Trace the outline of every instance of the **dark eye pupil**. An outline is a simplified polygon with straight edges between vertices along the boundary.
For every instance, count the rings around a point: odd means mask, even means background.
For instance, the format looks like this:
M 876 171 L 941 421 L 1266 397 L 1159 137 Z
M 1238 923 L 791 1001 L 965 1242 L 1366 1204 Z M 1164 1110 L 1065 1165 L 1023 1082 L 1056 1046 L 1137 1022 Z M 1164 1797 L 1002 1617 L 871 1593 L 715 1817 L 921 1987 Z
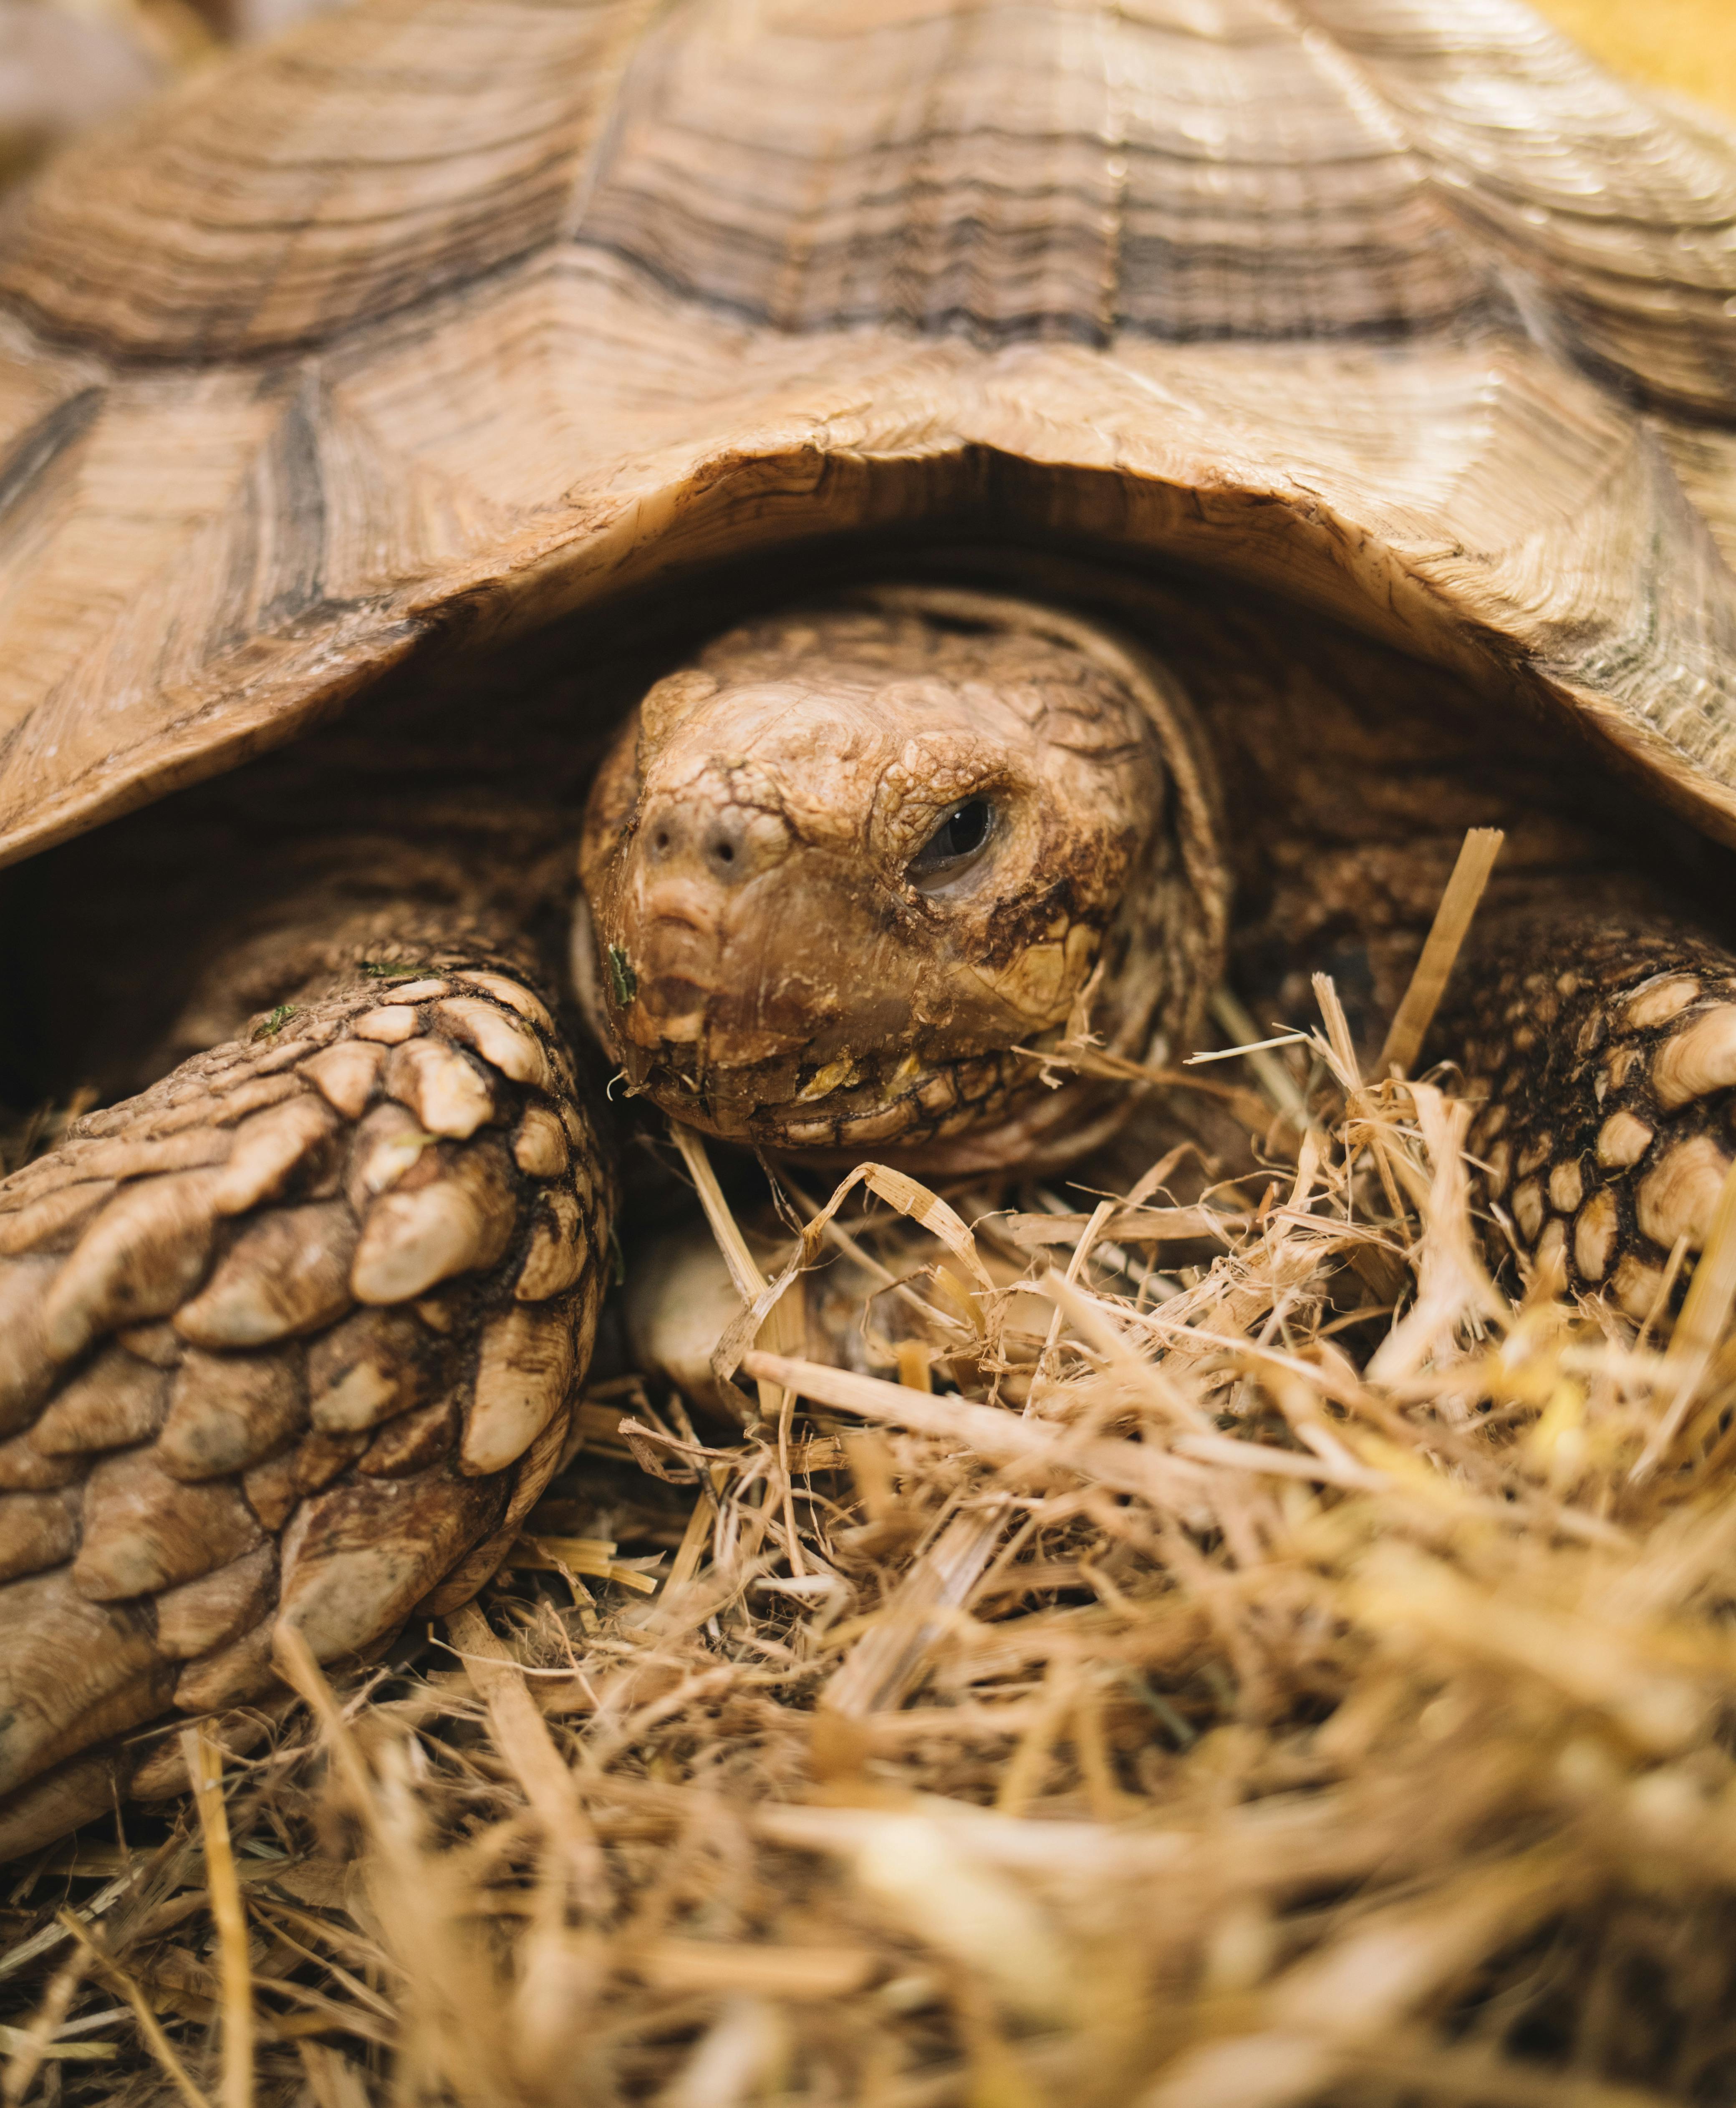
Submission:
M 957 857 L 968 854 L 981 846 L 989 831 L 990 809 L 986 801 L 977 798 L 968 802 L 950 816 L 936 837 L 936 845 L 944 857 Z
M 973 857 L 987 840 L 994 826 L 994 807 L 986 798 L 975 798 L 959 805 L 942 821 L 909 867 L 912 877 L 918 883 L 948 873 L 952 867 Z

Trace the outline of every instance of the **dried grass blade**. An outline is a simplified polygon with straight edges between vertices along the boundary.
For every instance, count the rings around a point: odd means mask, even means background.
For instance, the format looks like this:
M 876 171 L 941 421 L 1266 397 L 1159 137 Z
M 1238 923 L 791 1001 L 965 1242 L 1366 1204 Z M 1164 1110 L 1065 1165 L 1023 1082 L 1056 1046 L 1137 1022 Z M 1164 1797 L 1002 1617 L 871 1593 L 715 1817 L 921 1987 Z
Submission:
M 206 1878 L 218 1938 L 222 1992 L 222 2097 L 223 2108 L 250 2108 L 253 2099 L 254 2011 L 246 1919 L 230 1835 L 223 1786 L 223 1752 L 201 1722 L 183 1731 L 181 1744 L 199 1815 L 205 1844 Z
M 1323 1232 L 1281 1237 L 1261 1250 L 1259 1272 L 1246 1268 L 1220 1273 L 1227 1263 L 1221 1259 L 1205 1280 L 1159 1308 L 1132 1313 L 1135 1323 L 1167 1344 L 1166 1372 L 1180 1376 L 1203 1354 L 1213 1354 L 1252 1328 L 1284 1294 L 1306 1289 L 1330 1259 L 1362 1241 L 1355 1232 Z
M 7 2108 L 17 2108 L 29 2091 L 48 2047 L 64 2020 L 90 1966 L 90 1957 L 79 1948 L 56 1971 L 36 2015 L 26 2028 L 7 2029 L 7 2061 L 0 2094 Z
M 296 2046 L 317 2108 L 369 2108 L 365 2086 L 354 2066 L 336 2050 L 304 2040 Z
M 1411 1308 L 1382 1342 L 1368 1365 L 1370 1376 L 1378 1381 L 1395 1382 L 1418 1373 L 1432 1357 L 1438 1367 L 1453 1357 L 1456 1330 L 1472 1318 L 1498 1318 L 1504 1307 L 1472 1244 L 1468 1175 L 1463 1151 L 1472 1110 L 1463 1101 L 1449 1101 L 1433 1087 L 1416 1083 L 1409 1087 L 1432 1171 L 1421 1205 L 1424 1232 L 1418 1259 L 1418 1294 Z
M 751 1254 L 719 1182 L 702 1137 L 686 1124 L 670 1119 L 668 1128 L 693 1182 L 708 1223 L 742 1301 L 751 1304 L 766 1286 L 765 1278 Z
M 1160 1209 L 1123 1207 L 1106 1215 L 1097 1234 L 1111 1243 L 1133 1244 L 1190 1241 L 1202 1236 L 1213 1236 L 1227 1244 L 1229 1232 L 1247 1229 L 1250 1218 L 1245 1214 L 1224 1214 L 1198 1205 Z M 1093 1217 L 1013 1212 L 997 1218 L 998 1227 L 1014 1244 L 1026 1250 L 1074 1243 Z
M 1291 1043 L 1289 1036 L 1269 1043 L 1260 1042 L 1257 1025 L 1230 989 L 1220 986 L 1211 997 L 1209 1007 L 1214 1020 L 1238 1045 L 1245 1060 L 1274 1108 L 1287 1116 L 1299 1133 L 1305 1133 L 1319 1126 L 1302 1092 L 1287 1069 L 1272 1050 L 1278 1045 Z
M 656 1578 L 615 1564 L 600 1565 L 588 1561 L 573 1561 L 564 1556 L 561 1539 L 553 1538 L 534 1540 L 521 1538 L 506 1565 L 514 1571 L 539 1571 L 606 1580 L 642 1595 L 654 1595 L 658 1585 Z
M 685 1587 L 696 1578 L 711 1535 L 715 1501 L 703 1489 L 691 1511 L 671 1566 L 664 1592 L 665 1603 L 673 1601 Z
M 957 1516 L 901 1579 L 890 1601 L 835 1673 L 821 1696 L 821 1706 L 855 1719 L 895 1707 L 914 1687 L 923 1672 L 929 1648 L 942 1627 L 935 1614 L 958 1609 L 966 1603 L 994 1556 L 1005 1527 L 1007 1503 L 999 1501 Z
M 300 1630 L 281 1620 L 273 1633 L 273 1654 L 278 1673 L 309 1705 L 323 1731 L 333 1766 L 342 1776 L 359 1817 L 370 1821 L 373 1813 L 372 1785 L 357 1744 L 322 1670 Z
M 825 1237 L 827 1227 L 851 1193 L 862 1185 L 938 1238 L 966 1268 L 982 1290 L 992 1291 L 995 1284 L 982 1262 L 969 1227 L 946 1201 L 918 1181 L 885 1166 L 869 1163 L 857 1166 L 841 1181 L 823 1208 L 805 1226 L 799 1249 L 782 1274 L 761 1293 L 726 1331 L 713 1355 L 712 1367 L 721 1382 L 728 1383 L 755 1341 L 764 1319 L 800 1271 L 812 1264 Z M 769 1340 L 767 1348 L 787 1353 L 802 1343 L 799 1336 L 787 1339 L 782 1349 Z
M 1138 1444 L 1072 1440 L 1039 1422 L 1030 1422 L 1003 1410 L 914 1390 L 883 1380 L 816 1363 L 754 1354 L 745 1363 L 751 1373 L 786 1384 L 818 1403 L 923 1434 L 972 1451 L 986 1462 L 1007 1466 L 1035 1465 L 1086 1474 L 1128 1491 L 1149 1496 L 1164 1479 L 1167 1460 Z
M 10 1977 L 47 1952 L 63 1944 L 68 1935 L 64 1912 L 50 1925 L 0 1956 L 0 1980 Z M 146 1863 L 138 1863 L 114 1880 L 71 1914 L 87 1922 L 108 1912 L 140 1882 L 147 1869 Z
M 1071 1286 L 1078 1281 L 1088 1257 L 1107 1221 L 1116 1214 L 1116 1203 L 1107 1200 L 1098 1203 L 1079 1236 L 1066 1267 L 1064 1279 Z M 1064 1313 L 1058 1302 L 1053 1311 L 1025 1408 L 1026 1416 L 1034 1412 L 1050 1385 L 1050 1362 L 1060 1338 Z
M 68 1909 L 57 1913 L 60 1924 L 88 1953 L 95 1967 L 115 1987 L 131 2009 L 148 2047 L 189 2108 L 212 2108 L 212 2105 L 195 2083 L 133 1976 L 105 1952 L 86 1926 Z
M 1204 1410 L 1170 1381 L 1162 1364 L 1147 1358 L 1113 1325 L 1102 1306 L 1077 1287 L 1069 1278 L 1052 1268 L 1042 1282 L 1042 1292 L 1053 1299 L 1077 1334 L 1139 1394 L 1150 1400 L 1169 1419 L 1193 1431 L 1205 1431 L 1212 1425 Z
M 1269 1444 L 1220 1435 L 1183 1435 L 1174 1442 L 1175 1454 L 1229 1469 L 1340 1486 L 1350 1490 L 1380 1491 L 1388 1484 L 1383 1475 L 1368 1467 L 1324 1455 L 1279 1449 Z
M 843 1945 L 794 1946 L 664 1937 L 647 1943 L 634 1955 L 633 1970 L 642 1980 L 670 1991 L 745 1991 L 780 1998 L 809 2001 L 842 1997 L 863 1988 L 879 1970 L 881 1958 L 868 1948 Z
M 950 1205 L 922 1182 L 891 1167 L 871 1163 L 859 1166 L 841 1187 L 828 1205 L 835 1208 L 854 1180 L 865 1184 L 876 1196 L 936 1237 L 984 1288 L 991 1289 L 994 1284 L 983 1263 L 969 1228 Z
M 358 2005 L 375 2012 L 389 2025 L 396 2020 L 395 2011 L 388 1999 L 372 1989 L 328 1953 L 323 1954 L 294 1935 L 291 1926 L 304 1931 L 327 1948 L 344 1953 L 346 1944 L 318 1919 L 279 1903 L 263 1903 L 257 1912 L 278 1939 L 323 1969 Z M 298 1995 L 305 1995 L 304 1987 L 298 1987 Z
M 41 2062 L 107 2062 L 115 2061 L 119 2052 L 113 2044 L 47 2041 L 38 2047 L 30 2032 L 0 2023 L 0 2046 L 14 2056 L 29 2047 Z
M 1224 1048 L 1202 1051 L 1184 1057 L 1184 1066 L 1203 1065 L 1231 1059 L 1249 1057 L 1277 1047 L 1309 1043 L 1310 1034 L 1298 1030 L 1290 1030 L 1264 1040 L 1252 1041 Z
M 1070 1069 L 1084 1075 L 1166 1089 L 1184 1089 L 1213 1098 L 1229 1107 L 1233 1116 L 1255 1131 L 1263 1128 L 1269 1121 L 1273 1107 L 1256 1092 L 1207 1079 L 1185 1067 L 1141 1064 L 1102 1049 L 1068 1042 L 1053 1052 L 1021 1047 L 1012 1050 L 1049 1066 Z
M 519 1665 L 473 1603 L 447 1615 L 446 1628 L 477 1695 L 487 1708 L 497 1741 L 550 1841 L 564 1857 L 580 1895 L 600 1905 L 606 1891 L 606 1869 L 595 1833 L 576 1793 L 570 1771 L 557 1749 L 547 1723 L 530 1695 Z
M 772 1290 L 752 1256 L 718 1182 L 701 1136 L 685 1124 L 670 1120 L 670 1129 L 693 1180 L 708 1221 L 743 1304 L 760 1314 L 753 1337 L 764 1334 L 767 1345 L 776 1352 L 790 1353 L 803 1345 L 804 1323 L 800 1298 L 786 1294 L 793 1277 L 787 1269 Z M 794 1572 L 806 1573 L 795 1510 L 790 1458 L 794 1394 L 777 1386 L 760 1386 L 760 1412 L 777 1426 L 782 1487 L 781 1498 L 787 1551 Z
M 1372 1482 L 1360 1473 L 1347 1475 L 1326 1459 L 1225 1436 L 1182 1435 L 1167 1452 L 1148 1444 L 1066 1435 L 996 1408 L 909 1390 L 898 1385 L 818 1364 L 755 1354 L 745 1363 L 752 1374 L 782 1382 L 817 1402 L 970 1447 L 986 1461 L 1006 1466 L 1035 1466 L 1072 1473 L 1164 1506 L 1177 1499 L 1197 1482 L 1187 1476 L 1187 1459 L 1232 1467 L 1238 1471 L 1365 1487 Z
M 1363 1088 L 1352 1034 L 1331 975 L 1318 972 L 1311 976 L 1311 986 L 1325 1024 L 1332 1065 L 1346 1096 L 1353 1096 Z
M 1421 1050 L 1503 845 L 1505 832 L 1499 828 L 1473 828 L 1468 831 L 1407 990 L 1391 1022 L 1377 1065 L 1378 1077 L 1409 1074 Z

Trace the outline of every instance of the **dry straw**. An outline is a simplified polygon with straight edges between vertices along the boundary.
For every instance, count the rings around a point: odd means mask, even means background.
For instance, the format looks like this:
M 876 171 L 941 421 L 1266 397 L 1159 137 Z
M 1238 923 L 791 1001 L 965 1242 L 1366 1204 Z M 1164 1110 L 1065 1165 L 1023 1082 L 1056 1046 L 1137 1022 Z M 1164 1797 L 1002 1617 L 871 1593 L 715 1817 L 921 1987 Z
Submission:
M 586 1405 L 587 1447 L 539 1511 L 503 1582 L 376 1668 L 332 1682 L 303 1654 L 284 1664 L 308 1704 L 272 1744 L 190 1750 L 197 1800 L 183 1812 L 129 1810 L 12 1876 L 1 1973 L 9 2101 L 586 2108 L 1632 2108 L 1736 2099 L 1736 1444 L 1727 1317 L 1736 1275 L 1736 1199 L 1693 1275 L 1678 1345 L 1662 1352 L 1598 1304 L 1570 1308 L 1550 1281 L 1490 1277 L 1463 1152 L 1468 1114 L 1429 1078 L 1364 1079 L 1329 983 L 1306 1043 L 1269 1047 L 1260 1171 L 1223 1185 L 1180 1143 L 1112 1194 L 981 1182 L 937 1191 L 883 1168 L 739 1218 L 691 1137 L 683 1151 L 746 1308 L 719 1354 L 747 1424 L 705 1419 L 624 1372 Z

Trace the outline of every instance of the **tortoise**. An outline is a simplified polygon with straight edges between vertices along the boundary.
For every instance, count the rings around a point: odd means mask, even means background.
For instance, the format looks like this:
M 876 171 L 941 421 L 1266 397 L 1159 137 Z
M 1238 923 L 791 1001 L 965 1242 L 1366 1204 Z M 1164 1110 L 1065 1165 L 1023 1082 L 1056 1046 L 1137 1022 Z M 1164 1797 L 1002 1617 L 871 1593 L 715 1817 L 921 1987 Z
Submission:
M 97 1101 L 0 1191 L 0 1847 L 51 1836 L 162 1769 L 133 1731 L 268 1693 L 284 1633 L 338 1662 L 476 1593 L 565 1456 L 611 1263 L 613 1088 L 725 1141 L 847 1165 L 868 1155 L 936 1173 L 1067 1163 L 1111 1132 L 1127 1097 L 1052 1059 L 1081 1039 L 1148 1069 L 1185 1052 L 1223 976 L 1267 1015 L 1328 968 L 1375 1044 L 1468 826 L 1504 826 L 1508 845 L 1427 1050 L 1463 1079 L 1490 1222 L 1531 1259 L 1641 1320 L 1705 1241 L 1734 1148 L 1736 968 L 1727 908 L 1736 809 L 1736 145 L 1713 119 L 1621 85 L 1512 0 L 363 0 L 64 157 L 9 209 L 0 243 L 0 802 L 15 1097 L 93 1079 Z

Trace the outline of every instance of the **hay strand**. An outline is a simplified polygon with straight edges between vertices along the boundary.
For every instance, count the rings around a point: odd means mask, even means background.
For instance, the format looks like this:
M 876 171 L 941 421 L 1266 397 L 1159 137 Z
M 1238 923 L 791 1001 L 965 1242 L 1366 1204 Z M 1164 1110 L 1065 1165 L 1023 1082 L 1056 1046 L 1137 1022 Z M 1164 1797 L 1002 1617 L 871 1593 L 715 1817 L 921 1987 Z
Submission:
M 1405 993 L 1394 1016 L 1376 1065 L 1377 1076 L 1408 1075 L 1418 1056 L 1505 839 L 1503 829 L 1475 827 L 1468 831 Z
M 211 2104 L 194 2081 L 132 1975 L 104 1953 L 87 1926 L 71 1912 L 61 1913 L 62 1929 L 84 1949 L 95 1969 L 113 1984 L 132 2010 L 143 2039 L 186 2108 L 211 2108 Z
M 246 1918 L 231 1841 L 223 1786 L 223 1750 L 201 1723 L 182 1732 L 181 1744 L 204 1840 L 207 1880 L 218 1939 L 222 1989 L 222 2037 L 221 2108 L 253 2108 L 254 2010 Z

